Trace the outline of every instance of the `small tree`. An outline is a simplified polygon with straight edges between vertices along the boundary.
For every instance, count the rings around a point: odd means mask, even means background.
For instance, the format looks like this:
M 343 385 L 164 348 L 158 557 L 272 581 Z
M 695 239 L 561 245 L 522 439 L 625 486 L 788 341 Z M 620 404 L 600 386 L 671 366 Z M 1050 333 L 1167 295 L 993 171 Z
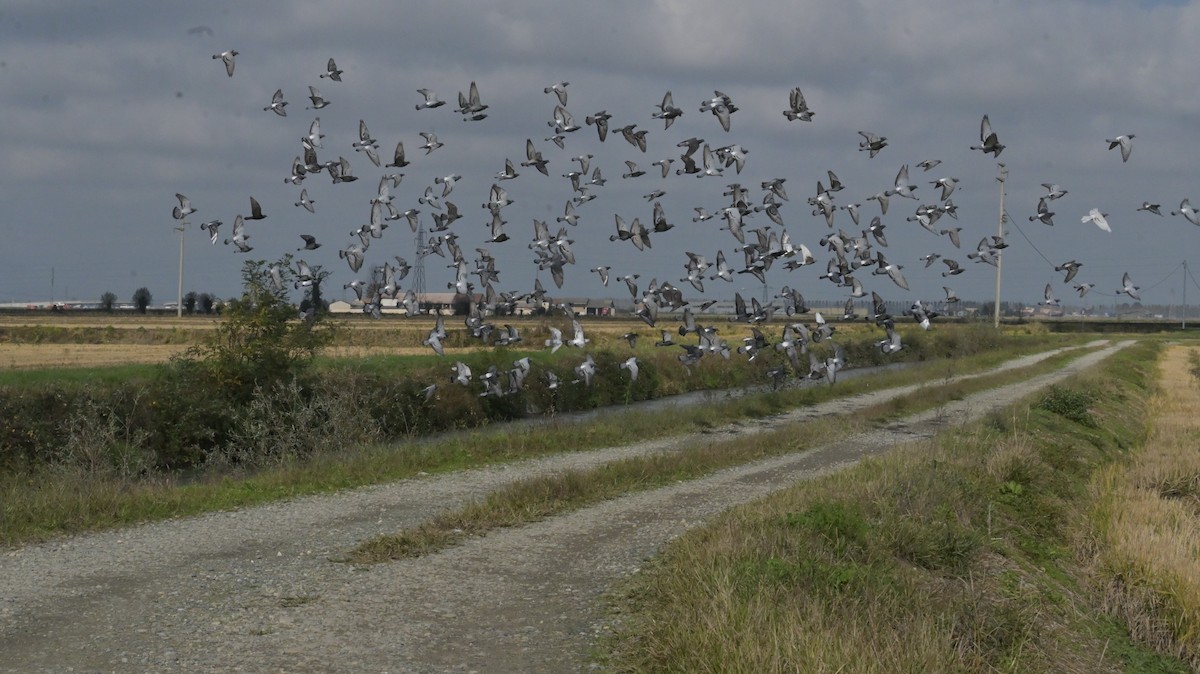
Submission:
M 182 359 L 201 366 L 210 374 L 217 389 L 237 399 L 247 399 L 256 387 L 266 387 L 293 377 L 334 337 L 334 326 L 323 321 L 320 311 L 309 322 L 301 321 L 299 311 L 289 300 L 287 290 L 294 278 L 288 255 L 275 264 L 284 282 L 282 287 L 275 286 L 265 261 L 245 261 L 243 268 L 243 295 L 224 304 L 222 320 L 206 344 L 192 348 Z
M 149 290 L 145 287 L 141 287 L 134 292 L 132 299 L 133 304 L 139 313 L 145 314 L 149 305 L 152 303 L 152 296 Z
M 329 276 L 328 272 L 319 271 L 319 267 L 312 285 L 308 289 L 305 300 L 317 313 L 328 312 L 328 303 L 324 300 L 321 288 L 323 281 Z
M 469 295 L 461 294 L 456 294 L 452 299 L 451 304 L 454 315 L 466 315 L 470 313 L 472 301 L 471 297 Z
M 214 307 L 214 297 L 208 293 L 201 293 L 198 298 L 198 306 L 200 312 L 206 315 L 213 313 Z
M 114 309 L 115 304 L 117 300 L 117 296 L 112 291 L 107 291 L 102 294 L 100 300 L 100 307 L 103 311 L 111 313 Z
M 328 303 L 324 301 L 321 286 L 324 281 L 332 272 L 323 271 L 320 266 L 313 266 L 311 270 L 313 278 L 310 283 L 306 286 L 304 299 L 299 303 L 299 312 L 309 318 L 317 313 L 328 313 Z
M 198 299 L 197 293 L 193 291 L 190 291 L 184 295 L 183 304 L 184 312 L 190 315 L 194 314 Z

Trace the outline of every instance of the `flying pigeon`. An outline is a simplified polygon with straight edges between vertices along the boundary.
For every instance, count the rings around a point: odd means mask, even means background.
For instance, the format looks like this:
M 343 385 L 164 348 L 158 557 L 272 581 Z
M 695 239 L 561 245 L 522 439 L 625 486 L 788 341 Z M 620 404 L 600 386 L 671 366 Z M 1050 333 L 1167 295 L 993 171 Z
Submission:
M 1107 214 L 1100 212 L 1098 208 L 1094 208 L 1089 211 L 1089 214 L 1081 218 L 1082 223 L 1092 222 L 1103 231 L 1108 232 L 1112 231 L 1110 226 L 1106 219 Z
M 1105 139 L 1109 145 L 1108 149 L 1111 150 L 1120 147 L 1120 150 L 1123 162 L 1127 162 L 1130 156 L 1132 147 L 1132 140 L 1135 136 L 1133 133 L 1126 135 L 1119 135 L 1112 139 Z

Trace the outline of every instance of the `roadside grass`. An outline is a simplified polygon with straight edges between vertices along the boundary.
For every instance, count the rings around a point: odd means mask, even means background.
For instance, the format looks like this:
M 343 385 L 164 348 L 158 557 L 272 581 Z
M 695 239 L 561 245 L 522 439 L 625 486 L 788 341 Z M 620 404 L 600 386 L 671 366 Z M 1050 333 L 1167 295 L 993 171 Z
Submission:
M 924 671 L 1187 672 L 1187 662 L 1139 646 L 1126 625 L 1101 611 L 1105 597 L 1089 583 L 1087 530 L 1092 476 L 1110 463 L 1122 461 L 1144 440 L 1158 343 L 1140 342 L 1060 385 L 977 422 L 862 462 L 853 468 L 807 482 L 730 512 L 678 538 L 612 597 L 616 625 L 599 658 L 611 671 L 881 672 Z M 1078 413 L 1079 391 L 1093 395 L 1085 410 L 1104 423 L 1091 425 L 1067 417 Z
M 1092 513 L 1094 532 L 1094 571 L 1108 611 L 1128 624 L 1138 639 L 1187 660 L 1194 669 L 1200 670 L 1200 452 L 1196 451 L 1200 443 L 1200 352 L 1195 348 L 1176 346 L 1168 348 L 1160 364 L 1159 384 L 1152 397 L 1153 421 L 1148 439 L 1128 460 L 1105 467 L 1093 482 L 1096 503 Z
M 931 382 L 882 403 L 859 410 L 810 421 L 792 423 L 778 429 L 735 438 L 686 445 L 679 450 L 621 459 L 592 469 L 569 471 L 562 474 L 519 480 L 457 510 L 449 510 L 412 529 L 374 537 L 347 554 L 346 562 L 375 563 L 430 554 L 472 536 L 482 535 L 499 528 L 521 525 L 635 491 L 649 489 L 705 475 L 726 467 L 798 451 L 842 438 L 893 418 L 935 408 L 983 389 L 1000 386 L 1061 368 L 1066 362 L 1082 355 L 1083 349 L 1055 355 L 1031 366 L 962 380 Z
M 146 380 L 152 378 L 161 366 L 157 364 L 135 364 L 111 365 L 95 366 L 97 367 L 76 367 L 21 369 L 0 369 L 0 387 L 27 388 L 34 388 L 41 385 L 52 384 L 77 385 L 114 384 L 132 380 Z
M 69 464 L 21 469 L 0 475 L 0 545 L 9 546 L 64 534 L 118 527 L 135 523 L 254 505 L 281 499 L 403 479 L 423 472 L 434 473 L 573 450 L 581 450 L 651 439 L 708 428 L 742 419 L 759 417 L 841 396 L 986 370 L 1015 356 L 1030 352 L 1035 343 L 1017 344 L 963 358 L 932 361 L 859 379 L 847 379 L 832 387 L 822 386 L 765 392 L 664 413 L 614 410 L 579 422 L 562 419 L 543 422 L 509 424 L 396 443 L 328 447 L 307 456 L 280 454 L 273 463 L 250 470 L 216 464 L 189 476 L 138 471 L 140 459 L 132 449 L 85 465 Z M 105 451 L 125 447 L 118 441 Z

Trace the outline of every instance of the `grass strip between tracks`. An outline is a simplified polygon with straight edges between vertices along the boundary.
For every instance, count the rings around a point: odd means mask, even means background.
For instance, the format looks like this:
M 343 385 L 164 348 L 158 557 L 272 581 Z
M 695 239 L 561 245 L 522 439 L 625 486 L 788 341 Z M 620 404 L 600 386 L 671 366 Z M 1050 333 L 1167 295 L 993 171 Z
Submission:
M 472 537 L 500 528 L 525 524 L 637 490 L 649 489 L 701 476 L 726 467 L 807 449 L 901 416 L 935 408 L 981 390 L 997 387 L 1058 369 L 1087 351 L 1077 348 L 1050 357 L 1031 366 L 951 381 L 943 379 L 861 411 L 787 425 L 778 429 L 735 439 L 705 442 L 677 451 L 631 457 L 593 468 L 519 480 L 461 508 L 445 512 L 414 528 L 369 539 L 348 554 L 346 561 L 357 563 L 374 563 L 429 554 Z M 873 388 L 882 388 L 875 379 Z

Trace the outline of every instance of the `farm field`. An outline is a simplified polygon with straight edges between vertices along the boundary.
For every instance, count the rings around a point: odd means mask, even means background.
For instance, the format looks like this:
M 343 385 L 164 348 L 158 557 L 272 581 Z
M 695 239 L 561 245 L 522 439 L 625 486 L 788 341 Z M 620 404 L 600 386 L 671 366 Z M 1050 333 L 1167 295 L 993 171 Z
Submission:
M 212 317 L 138 316 L 119 314 L 38 314 L 27 315 L 11 314 L 0 315 L 0 370 L 32 370 L 44 368 L 83 368 L 162 363 L 207 339 L 221 319 Z M 322 353 L 327 358 L 355 358 L 386 355 L 418 355 L 432 353 L 422 342 L 436 322 L 434 316 L 388 317 L 378 321 L 354 316 L 331 319 L 342 327 L 332 345 Z M 588 318 L 581 320 L 592 346 L 602 347 L 617 343 L 627 332 L 637 332 L 645 345 L 658 340 L 662 333 L 637 320 Z M 561 316 L 548 317 L 498 317 L 493 321 L 499 326 L 510 322 L 520 331 L 526 348 L 540 348 L 552 325 L 567 332 L 571 323 Z M 461 317 L 445 316 L 445 324 L 452 337 L 446 344 L 447 353 L 477 351 L 483 345 L 464 334 Z M 740 344 L 740 338 L 750 332 L 744 324 L 729 324 L 725 316 L 711 316 L 702 322 L 716 324 L 733 346 Z M 860 334 L 864 331 L 881 332 L 866 323 L 838 325 L 839 334 Z M 678 322 L 671 317 L 663 317 L 659 323 L 673 333 Z M 771 325 L 783 326 L 784 321 L 778 318 Z
M 186 350 L 187 345 L 131 344 L 38 344 L 0 343 L 0 370 L 33 370 L 47 368 L 86 368 L 136 364 L 150 364 L 168 361 L 173 355 Z

